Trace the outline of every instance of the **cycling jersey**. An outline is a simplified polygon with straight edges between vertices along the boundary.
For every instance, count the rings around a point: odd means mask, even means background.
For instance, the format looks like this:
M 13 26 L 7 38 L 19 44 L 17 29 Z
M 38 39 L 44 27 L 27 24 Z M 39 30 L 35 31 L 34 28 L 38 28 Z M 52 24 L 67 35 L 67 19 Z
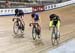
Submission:
M 53 19 L 51 22 L 50 20 L 49 27 L 53 27 L 53 25 L 57 26 L 58 30 L 60 26 L 60 20 L 56 21 L 58 22 L 53 24 Z
M 50 19 L 49 27 L 53 27 L 53 25 L 57 27 L 59 30 L 60 24 L 60 19 L 58 17 L 54 17 L 51 21 Z
M 52 24 L 56 26 L 58 22 L 58 20 L 55 16 L 53 19 L 53 23 Z
M 36 12 L 34 15 L 34 20 L 35 22 L 39 20 L 39 16 Z

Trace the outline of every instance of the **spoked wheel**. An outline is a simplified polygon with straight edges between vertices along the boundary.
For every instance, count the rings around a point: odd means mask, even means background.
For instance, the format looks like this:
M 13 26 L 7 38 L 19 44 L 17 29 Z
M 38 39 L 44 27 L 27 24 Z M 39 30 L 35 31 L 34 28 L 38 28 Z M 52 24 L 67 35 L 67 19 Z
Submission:
M 58 35 L 58 33 L 56 29 L 54 27 L 53 30 L 51 37 L 52 45 L 58 45 L 60 39 L 60 35 Z
M 32 30 L 32 37 L 34 41 L 36 38 L 36 32 L 34 27 Z
M 52 45 L 55 45 L 55 40 L 56 42 L 55 38 L 55 34 L 52 33 L 51 38 Z
M 19 28 L 18 30 L 18 25 L 20 25 L 16 22 L 14 22 L 13 29 L 14 34 L 18 34 Z
M 14 34 L 23 34 L 24 32 L 24 28 L 25 28 L 24 24 L 23 24 L 20 22 L 14 22 L 13 30 Z

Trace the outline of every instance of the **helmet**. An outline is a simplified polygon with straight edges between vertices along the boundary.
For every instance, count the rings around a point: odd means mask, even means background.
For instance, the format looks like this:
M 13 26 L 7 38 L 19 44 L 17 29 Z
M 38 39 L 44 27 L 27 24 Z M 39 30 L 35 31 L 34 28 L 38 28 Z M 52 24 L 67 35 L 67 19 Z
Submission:
M 51 14 L 49 17 L 51 21 L 55 16 L 56 18 L 56 14 Z
M 15 9 L 15 12 L 18 12 L 19 10 L 20 9 Z
M 34 18 L 35 14 L 36 13 L 32 12 L 31 17 Z
M 19 10 L 20 9 L 15 9 L 15 15 L 17 15 Z
M 50 17 L 51 18 L 55 17 L 57 15 L 55 14 L 51 14 Z

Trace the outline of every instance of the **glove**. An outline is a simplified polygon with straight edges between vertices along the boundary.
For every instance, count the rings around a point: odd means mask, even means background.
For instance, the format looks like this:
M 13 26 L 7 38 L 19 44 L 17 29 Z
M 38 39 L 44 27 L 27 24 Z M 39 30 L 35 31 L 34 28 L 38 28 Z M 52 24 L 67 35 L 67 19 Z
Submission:
M 14 18 L 11 20 L 14 21 Z
M 31 26 L 31 23 L 28 25 Z

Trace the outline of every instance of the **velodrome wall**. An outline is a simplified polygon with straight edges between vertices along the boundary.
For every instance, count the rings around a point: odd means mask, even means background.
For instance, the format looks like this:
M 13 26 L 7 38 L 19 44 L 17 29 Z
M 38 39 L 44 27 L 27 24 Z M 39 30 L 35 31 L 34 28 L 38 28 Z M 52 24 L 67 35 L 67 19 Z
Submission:
M 23 13 L 27 13 L 25 14 L 33 12 L 38 11 L 36 12 L 42 11 L 49 10 L 57 8 L 60 8 L 68 5 L 73 4 L 75 3 L 75 0 L 70 0 L 72 1 L 69 1 L 61 3 L 49 5 L 43 6 L 39 6 L 26 8 L 19 8 L 17 9 L 21 9 L 25 12 Z M 0 9 L 0 16 L 4 16 L 13 15 L 15 14 L 14 10 L 17 8 L 3 8 L 5 9 Z

